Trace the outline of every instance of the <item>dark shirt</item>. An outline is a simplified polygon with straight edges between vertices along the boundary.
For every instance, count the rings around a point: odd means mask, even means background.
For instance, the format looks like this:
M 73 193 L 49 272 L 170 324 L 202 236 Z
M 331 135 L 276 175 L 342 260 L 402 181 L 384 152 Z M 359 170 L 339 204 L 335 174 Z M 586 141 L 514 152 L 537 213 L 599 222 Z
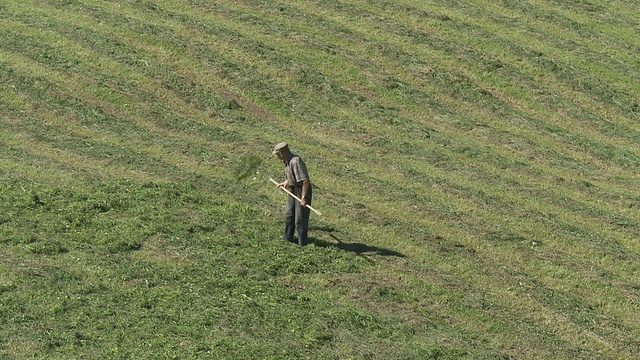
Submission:
M 298 156 L 292 153 L 289 159 L 285 163 L 285 174 L 287 182 L 289 187 L 302 186 L 302 181 L 309 178 L 307 169 L 306 165 L 302 159 Z

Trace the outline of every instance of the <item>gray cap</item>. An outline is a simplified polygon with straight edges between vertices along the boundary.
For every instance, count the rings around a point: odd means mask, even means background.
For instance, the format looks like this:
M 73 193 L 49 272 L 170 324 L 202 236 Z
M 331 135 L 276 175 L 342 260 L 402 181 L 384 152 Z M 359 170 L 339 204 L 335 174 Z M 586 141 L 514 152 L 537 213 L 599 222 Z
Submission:
M 288 144 L 284 142 L 282 142 L 275 145 L 272 150 L 272 154 L 274 155 L 283 150 L 286 149 L 288 150 Z

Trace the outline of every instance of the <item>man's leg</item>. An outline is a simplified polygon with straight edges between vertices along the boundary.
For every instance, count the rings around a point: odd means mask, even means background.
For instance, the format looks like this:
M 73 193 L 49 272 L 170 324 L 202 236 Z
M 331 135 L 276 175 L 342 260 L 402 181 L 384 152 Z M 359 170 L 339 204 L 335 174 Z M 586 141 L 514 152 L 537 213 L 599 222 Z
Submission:
M 299 203 L 294 199 L 288 195 L 285 211 L 285 221 L 284 240 L 291 242 L 295 242 L 294 239 L 295 225 L 295 221 L 297 214 L 296 207 L 299 207 Z
M 310 209 L 307 207 L 302 207 L 300 203 L 296 200 L 296 207 L 295 220 L 297 228 L 298 234 L 298 245 L 303 246 L 308 245 L 308 233 L 309 223 Z M 307 204 L 311 206 L 312 194 L 311 188 L 309 188 L 309 192 L 307 195 Z M 301 197 L 301 189 L 299 195 Z

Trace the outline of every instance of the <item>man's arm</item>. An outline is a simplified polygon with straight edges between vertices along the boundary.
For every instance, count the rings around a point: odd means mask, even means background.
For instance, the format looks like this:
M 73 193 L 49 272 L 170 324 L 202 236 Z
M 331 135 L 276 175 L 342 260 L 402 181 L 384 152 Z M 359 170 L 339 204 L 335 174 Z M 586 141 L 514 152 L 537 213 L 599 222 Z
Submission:
M 306 206 L 307 202 L 306 201 L 306 196 L 308 192 L 310 184 L 309 180 L 308 178 L 303 180 L 301 197 L 301 201 L 300 202 L 303 207 Z

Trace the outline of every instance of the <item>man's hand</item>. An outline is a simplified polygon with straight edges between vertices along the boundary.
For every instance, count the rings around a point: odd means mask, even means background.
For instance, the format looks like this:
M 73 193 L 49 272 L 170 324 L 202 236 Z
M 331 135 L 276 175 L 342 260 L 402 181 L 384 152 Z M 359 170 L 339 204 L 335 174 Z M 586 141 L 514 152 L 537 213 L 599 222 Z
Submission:
M 306 207 L 307 204 L 305 196 L 304 198 L 303 196 L 300 200 L 300 205 L 301 203 L 302 207 Z
M 287 187 L 288 183 L 288 181 L 286 180 L 283 182 L 278 184 L 278 188 L 281 189 L 283 189 Z

